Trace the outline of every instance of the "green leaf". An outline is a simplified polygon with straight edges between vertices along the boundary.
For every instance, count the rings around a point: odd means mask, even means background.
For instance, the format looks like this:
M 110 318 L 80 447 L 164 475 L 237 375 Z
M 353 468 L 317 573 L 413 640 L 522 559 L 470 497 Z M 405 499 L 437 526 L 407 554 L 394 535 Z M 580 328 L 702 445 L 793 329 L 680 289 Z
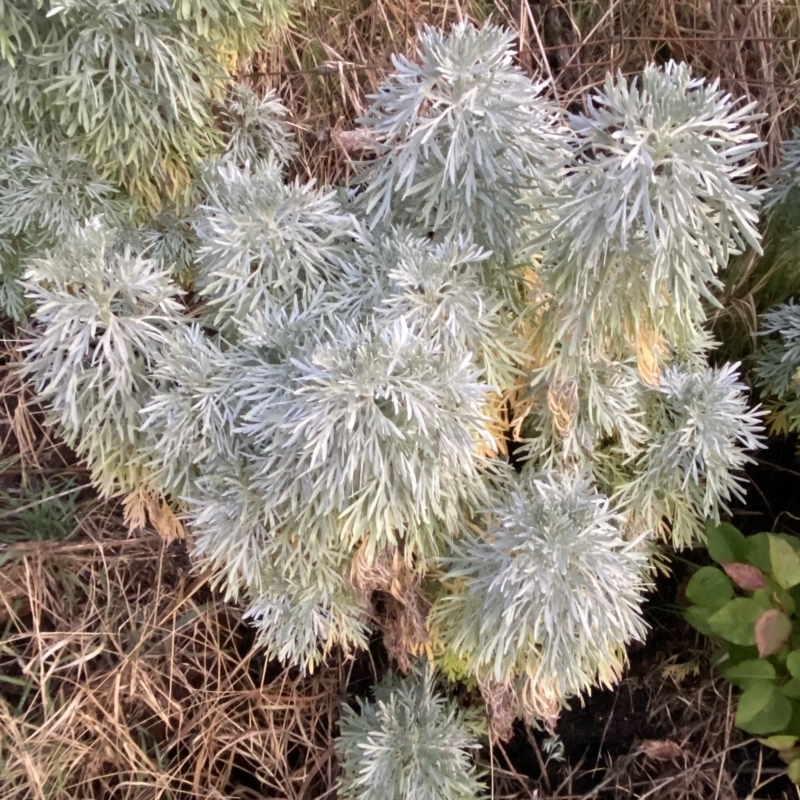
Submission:
M 795 600 L 790 591 L 779 587 L 775 592 L 776 598 L 781 608 L 788 616 L 792 616 L 795 610 L 796 606 Z
M 765 611 L 776 607 L 776 604 L 774 600 L 773 593 L 767 589 L 760 589 L 752 592 L 751 599 L 755 601 Z
M 788 735 L 775 735 L 765 738 L 761 738 L 757 741 L 763 745 L 778 750 L 784 750 L 793 748 L 798 740 L 798 736 Z
M 764 612 L 760 605 L 751 599 L 747 598 L 736 598 L 725 605 L 708 618 L 708 625 L 714 633 L 735 644 L 744 645 L 752 645 L 756 643 L 755 632 L 755 623 L 759 616 Z
M 780 691 L 787 697 L 794 699 L 800 699 L 800 680 L 793 678 L 791 680 L 779 687 Z
M 800 584 L 800 556 L 788 542 L 781 538 L 770 535 L 769 541 L 770 555 L 772 566 L 772 573 L 780 586 L 787 589 Z
M 787 774 L 791 781 L 796 784 L 800 784 L 800 759 L 794 759 L 789 765 L 787 770 Z
M 706 636 L 713 636 L 714 632 L 709 624 L 709 617 L 714 613 L 715 609 L 703 606 L 692 606 L 684 611 L 684 617 L 689 624 L 699 632 Z
M 32 678 L 22 678 L 8 675 L 0 674 L 0 681 L 19 686 L 29 688 L 32 686 L 33 682 Z
M 791 719 L 785 730 L 781 733 L 784 733 L 800 737 L 800 705 L 797 701 L 792 701 L 793 714 Z
M 718 655 L 725 657 L 715 662 L 720 669 L 728 669 L 733 666 L 748 660 L 754 660 L 758 659 L 758 654 L 755 646 L 741 646 L 725 642 Z
M 745 539 L 745 561 L 755 566 L 763 572 L 768 573 L 772 573 L 772 566 L 770 558 L 770 534 L 766 533 L 758 533 Z
M 745 689 L 754 681 L 760 681 L 773 679 L 777 676 L 774 666 L 769 662 L 760 658 L 756 659 L 747 660 L 723 670 L 723 675 L 726 680 L 739 687 Z
M 771 682 L 764 681 L 752 684 L 740 697 L 736 713 L 735 724 L 744 731 L 756 735 L 776 733 L 784 729 L 792 717 L 792 705 L 788 698 L 781 694 Z
M 789 653 L 786 662 L 786 668 L 793 677 L 800 678 L 800 649 L 796 649 Z
M 763 612 L 755 622 L 755 631 L 756 643 L 761 659 L 778 652 L 789 639 L 792 632 L 792 623 L 784 613 L 776 609 L 771 609 Z
M 717 525 L 710 520 L 706 524 L 707 544 L 707 549 L 710 557 L 718 563 L 722 564 L 745 561 L 745 538 L 739 530 L 729 523 L 723 522 Z
M 707 566 L 700 569 L 692 576 L 686 588 L 686 597 L 697 605 L 716 609 L 720 608 L 733 597 L 734 591 L 732 582 L 721 570 L 715 567 Z
M 800 537 L 785 533 L 772 533 L 771 535 L 779 538 L 785 541 L 790 544 L 795 551 L 800 551 Z

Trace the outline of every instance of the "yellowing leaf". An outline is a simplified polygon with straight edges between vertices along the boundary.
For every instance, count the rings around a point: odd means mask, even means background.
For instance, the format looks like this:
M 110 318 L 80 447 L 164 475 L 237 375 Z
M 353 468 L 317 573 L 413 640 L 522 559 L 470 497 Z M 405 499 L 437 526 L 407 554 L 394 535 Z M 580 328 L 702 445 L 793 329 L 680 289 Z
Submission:
M 778 584 L 783 588 L 788 589 L 800 583 L 800 556 L 788 542 L 782 538 L 769 534 L 769 549 L 773 575 Z
M 138 487 L 123 499 L 124 521 L 131 533 L 144 528 L 148 520 L 153 528 L 163 539 L 168 544 L 176 540 L 185 538 L 185 531 L 182 524 L 168 504 L 160 497 L 142 487 Z
M 577 381 L 559 381 L 554 383 L 548 388 L 547 399 L 547 405 L 553 417 L 553 426 L 558 434 L 563 438 L 567 435 L 571 427 L 573 418 L 577 412 L 579 403 Z
M 664 340 L 649 329 L 644 328 L 639 330 L 635 343 L 635 348 L 638 370 L 641 380 L 648 386 L 656 387 L 660 385 L 661 373 L 658 360 L 663 357 L 665 346 Z
M 147 499 L 145 490 L 139 487 L 128 494 L 122 501 L 123 509 L 123 519 L 130 533 L 132 533 L 145 527 L 147 519 Z

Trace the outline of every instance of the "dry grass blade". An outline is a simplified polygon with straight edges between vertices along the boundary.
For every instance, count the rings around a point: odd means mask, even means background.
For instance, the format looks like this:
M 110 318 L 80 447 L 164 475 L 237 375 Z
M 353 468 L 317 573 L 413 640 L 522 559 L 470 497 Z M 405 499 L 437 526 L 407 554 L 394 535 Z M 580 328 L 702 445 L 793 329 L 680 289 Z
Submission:
M 330 744 L 345 679 L 333 668 L 303 680 L 270 665 L 252 647 L 252 635 L 235 613 L 211 593 L 202 577 L 190 577 L 185 553 L 179 545 L 165 550 L 159 537 L 151 532 L 126 540 L 121 520 L 95 516 L 81 521 L 83 538 L 69 543 L 30 543 L 5 553 L 0 571 L 0 609 L 7 609 L 0 626 L 0 799 L 5 800 L 74 800 L 78 798 L 204 798 L 258 797 L 297 799 L 317 796 L 336 782 Z

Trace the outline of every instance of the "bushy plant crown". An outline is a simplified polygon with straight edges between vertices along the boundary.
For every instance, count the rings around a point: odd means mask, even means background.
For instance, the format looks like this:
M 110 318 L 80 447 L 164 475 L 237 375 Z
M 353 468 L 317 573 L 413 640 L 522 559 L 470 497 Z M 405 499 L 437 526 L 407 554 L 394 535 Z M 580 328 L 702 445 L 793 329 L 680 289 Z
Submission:
M 28 257 L 56 244 L 65 232 L 95 215 L 115 216 L 115 224 L 134 219 L 141 222 L 151 218 L 153 210 L 185 205 L 191 198 L 192 181 L 201 163 L 224 150 L 226 140 L 235 158 L 245 159 L 263 151 L 264 137 L 280 142 L 274 99 L 257 102 L 245 88 L 226 99 L 229 75 L 262 46 L 264 33 L 287 25 L 292 0 L 2 0 L 0 7 L 0 310 L 20 320 L 24 315 L 24 303 L 16 282 Z M 230 116 L 236 117 L 236 135 L 226 136 Z
M 229 144 L 198 175 L 192 190 L 200 199 L 187 213 L 131 229 L 111 213 L 61 235 L 52 252 L 31 262 L 24 284 L 36 311 L 27 369 L 60 428 L 86 459 L 104 493 L 147 491 L 183 510 L 198 563 L 211 568 L 226 596 L 242 601 L 269 655 L 310 670 L 334 648 L 364 648 L 373 625 L 382 626 L 395 654 L 427 653 L 448 672 L 518 697 L 524 717 L 552 719 L 569 696 L 617 679 L 628 643 L 645 635 L 640 613 L 658 538 L 686 547 L 703 537 L 701 519 L 717 516 L 741 489 L 738 472 L 761 440 L 760 410 L 751 410 L 734 364 L 710 369 L 704 309 L 729 254 L 757 241 L 754 210 L 760 194 L 743 183 L 754 146 L 751 111 L 676 65 L 648 66 L 640 82 L 611 77 L 584 114 L 566 118 L 514 64 L 511 35 L 498 27 L 458 24 L 448 34 L 425 29 L 415 60 L 400 58 L 358 125 L 373 151 L 350 191 L 287 181 L 284 168 L 293 150 L 275 99 L 235 90 L 219 128 Z M 341 747 L 357 766 L 347 773 L 347 796 L 368 798 L 367 773 L 411 787 L 420 777 L 396 774 L 378 740 L 400 736 L 419 706 L 438 720 L 422 726 L 455 766 L 463 745 L 447 712 L 418 689 L 398 689 L 384 705 L 348 719 Z M 85 183 L 75 217 L 105 208 L 114 191 Z M 462 775 L 436 790 L 440 796 L 470 797 L 472 779 Z M 183 306 L 176 274 L 191 282 L 193 306 Z M 508 456 L 510 438 L 518 439 L 514 466 Z M 363 736 L 374 755 L 364 761 Z M 57 207 L 40 219 L 59 219 Z
M 404 800 L 411 797 L 421 800 L 471 800 L 482 794 L 476 768 L 470 763 L 469 750 L 477 747 L 470 722 L 455 704 L 434 691 L 432 672 L 419 670 L 407 679 L 389 678 L 374 688 L 374 702 L 358 700 L 359 710 L 345 705 L 337 747 L 344 759 L 340 795 L 348 800 Z

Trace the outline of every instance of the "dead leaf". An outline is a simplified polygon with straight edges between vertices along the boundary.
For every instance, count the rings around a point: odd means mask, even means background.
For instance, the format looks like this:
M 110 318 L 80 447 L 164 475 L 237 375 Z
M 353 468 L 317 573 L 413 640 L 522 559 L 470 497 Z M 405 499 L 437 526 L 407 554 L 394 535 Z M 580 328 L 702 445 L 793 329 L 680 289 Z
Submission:
M 642 745 L 641 750 L 647 758 L 657 761 L 666 761 L 675 760 L 684 757 L 685 753 L 677 743 L 670 740 L 645 740 Z
M 166 544 L 185 538 L 185 531 L 182 524 L 166 501 L 155 493 L 149 491 L 142 487 L 138 487 L 123 499 L 124 519 L 130 533 L 143 529 L 147 525 L 148 518 L 153 529 L 159 534 Z
M 489 725 L 489 732 L 492 743 L 510 741 L 513 735 L 513 725 L 519 711 L 519 698 L 511 685 L 490 679 L 484 682 L 479 682 L 479 688 L 485 704 Z
M 369 134 L 363 131 L 355 130 L 341 130 L 331 129 L 331 137 L 334 143 L 348 155 L 360 155 L 377 149 L 377 144 L 375 139 Z
M 758 568 L 752 565 L 741 563 L 729 563 L 721 565 L 725 572 L 737 586 L 747 591 L 753 591 L 766 588 L 766 585 L 763 574 Z
M 578 388 L 577 382 L 573 379 L 554 381 L 547 390 L 547 405 L 553 417 L 553 426 L 560 437 L 566 438 L 579 407 Z
M 643 382 L 647 385 L 653 387 L 658 387 L 660 383 L 661 372 L 659 362 L 666 349 L 663 338 L 648 329 L 641 329 L 637 335 L 635 344 L 638 372 Z
M 161 498 L 153 496 L 148 506 L 148 514 L 152 525 L 155 530 L 167 545 L 177 540 L 181 540 L 185 538 L 185 531 L 182 524 L 166 501 Z
M 755 631 L 756 643 L 760 657 L 763 658 L 778 652 L 791 635 L 792 631 L 792 623 L 784 613 L 776 609 L 769 609 L 761 614 L 755 622 Z
M 661 673 L 663 678 L 672 680 L 678 685 L 688 677 L 700 675 L 700 663 L 694 659 L 684 663 L 678 663 L 668 664 L 663 667 Z
M 122 501 L 124 516 L 124 521 L 130 534 L 145 527 L 147 519 L 147 505 L 148 501 L 147 494 L 142 487 L 138 487 L 127 495 Z

